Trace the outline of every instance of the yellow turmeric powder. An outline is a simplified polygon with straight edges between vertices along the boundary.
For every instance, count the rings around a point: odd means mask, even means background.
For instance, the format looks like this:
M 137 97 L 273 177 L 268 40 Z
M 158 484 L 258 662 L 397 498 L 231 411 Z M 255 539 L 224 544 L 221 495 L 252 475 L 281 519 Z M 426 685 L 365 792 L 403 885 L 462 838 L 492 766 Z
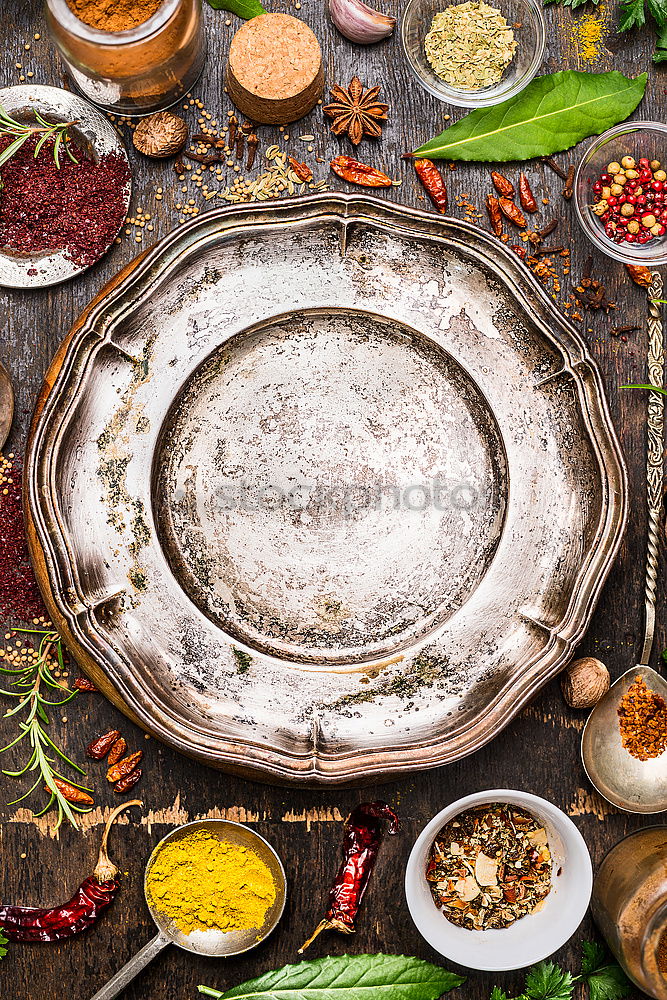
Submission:
M 592 64 L 600 59 L 604 50 L 603 40 L 608 27 L 608 8 L 606 3 L 602 0 L 594 10 L 586 10 L 577 17 L 572 17 L 571 30 L 571 37 L 576 50 L 576 54 L 584 64 Z
M 226 932 L 262 928 L 267 912 L 276 900 L 276 886 L 270 869 L 250 848 L 224 841 L 201 829 L 167 843 L 157 855 L 147 874 L 147 895 L 150 904 L 184 933 L 213 928 Z

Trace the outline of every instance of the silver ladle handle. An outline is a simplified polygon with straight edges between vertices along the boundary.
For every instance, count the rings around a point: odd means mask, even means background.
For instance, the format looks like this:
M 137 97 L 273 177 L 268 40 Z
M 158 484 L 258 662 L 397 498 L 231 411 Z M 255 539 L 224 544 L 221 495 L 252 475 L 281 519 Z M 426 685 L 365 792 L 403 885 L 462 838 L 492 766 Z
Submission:
M 662 505 L 664 437 L 664 395 L 658 392 L 649 392 L 647 429 L 648 441 L 646 478 L 647 484 L 648 536 L 645 590 L 645 628 L 643 649 L 640 664 L 648 666 L 654 640 L 656 598 L 658 571 L 658 545 L 660 533 L 660 514 Z M 653 301 L 662 299 L 663 283 L 659 272 L 653 272 L 651 285 L 648 290 L 649 304 L 648 335 L 648 384 L 663 389 L 664 375 L 664 346 L 662 316 L 662 305 Z
M 111 978 L 90 1000 L 114 1000 L 122 991 L 165 947 L 171 943 L 171 939 L 161 932 L 147 944 Z

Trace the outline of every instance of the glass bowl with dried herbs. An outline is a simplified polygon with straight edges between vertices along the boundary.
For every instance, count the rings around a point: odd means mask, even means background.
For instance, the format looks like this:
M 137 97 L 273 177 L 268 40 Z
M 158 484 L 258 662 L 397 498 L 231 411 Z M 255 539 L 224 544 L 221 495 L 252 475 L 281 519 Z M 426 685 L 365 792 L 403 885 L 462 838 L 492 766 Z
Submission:
M 592 866 L 587 846 L 573 822 L 552 803 L 531 794 L 515 790 L 499 789 L 476 793 L 454 802 L 435 816 L 418 837 L 409 859 L 405 879 L 407 903 L 414 923 L 427 942 L 448 960 L 473 969 L 500 972 L 534 965 L 561 947 L 576 930 L 588 907 L 592 889 Z
M 659 122 L 633 121 L 612 128 L 595 138 L 584 154 L 577 168 L 574 183 L 576 216 L 582 229 L 596 247 L 609 256 L 624 263 L 642 265 L 652 268 L 667 264 L 667 125 Z
M 402 47 L 410 68 L 424 89 L 440 100 L 459 107 L 472 108 L 495 105 L 516 95 L 535 77 L 542 63 L 545 46 L 545 25 L 539 0 L 465 0 L 461 3 L 449 3 L 445 0 L 410 0 L 405 9 L 401 27 Z

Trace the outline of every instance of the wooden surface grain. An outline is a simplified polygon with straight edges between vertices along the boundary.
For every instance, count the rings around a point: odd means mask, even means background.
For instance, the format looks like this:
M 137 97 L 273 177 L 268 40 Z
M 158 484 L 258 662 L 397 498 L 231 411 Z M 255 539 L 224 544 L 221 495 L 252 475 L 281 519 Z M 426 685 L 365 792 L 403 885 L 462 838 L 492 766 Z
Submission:
M 85 695 L 68 709 L 68 723 L 53 722 L 56 736 L 79 760 L 90 737 L 108 728 L 121 728 L 131 744 L 145 749 L 144 814 L 114 831 L 110 848 L 124 873 L 122 894 L 96 929 L 62 945 L 15 945 L 0 966 L 0 996 L 9 1000 L 87 1000 L 154 932 L 142 895 L 143 865 L 153 845 L 175 824 L 200 816 L 222 816 L 250 823 L 271 841 L 284 860 L 289 880 L 288 908 L 279 929 L 260 949 L 243 958 L 226 961 L 203 960 L 172 949 L 159 958 L 124 994 L 125 1000 L 194 1000 L 198 983 L 227 987 L 298 957 L 295 950 L 320 917 L 338 857 L 342 819 L 357 801 L 380 795 L 397 808 L 404 822 L 400 836 L 386 843 L 354 938 L 320 937 L 310 955 L 383 950 L 436 958 L 413 928 L 403 899 L 403 866 L 416 835 L 430 817 L 453 798 L 482 788 L 517 787 L 548 797 L 572 816 L 586 839 L 596 864 L 621 836 L 656 820 L 623 815 L 606 806 L 589 788 L 578 755 L 583 716 L 564 707 L 555 681 L 490 745 L 465 761 L 394 783 L 360 790 L 321 791 L 273 788 L 240 780 L 195 764 L 148 739 L 99 695 Z M 645 415 L 643 394 L 619 391 L 622 382 L 645 380 L 645 295 L 629 282 L 621 267 L 593 251 L 594 272 L 603 277 L 619 307 L 612 315 L 586 315 L 581 330 L 604 375 L 614 420 L 628 461 L 630 477 L 630 519 L 625 539 L 580 653 L 600 656 L 616 677 L 636 660 L 641 649 L 643 595 Z M 131 150 L 134 179 L 133 209 L 151 213 L 154 230 L 137 243 L 133 230 L 98 266 L 74 282 L 42 292 L 3 292 L 0 357 L 12 373 L 17 395 L 16 419 L 9 445 L 21 454 L 29 418 L 50 359 L 80 311 L 108 280 L 140 250 L 179 223 L 175 204 L 185 196 L 206 209 L 200 193 L 180 192 L 170 163 L 148 162 Z M 367 49 L 352 46 L 334 31 L 320 2 L 304 3 L 299 10 L 281 0 L 269 8 L 298 14 L 312 26 L 322 43 L 327 81 L 346 84 L 355 72 L 367 85 L 382 84 L 381 99 L 390 103 L 390 118 L 381 143 L 363 143 L 358 154 L 404 181 L 385 195 L 404 204 L 427 207 L 411 168 L 398 157 L 439 131 L 448 112 L 454 121 L 460 114 L 429 97 L 410 76 L 397 38 Z M 3 804 L 18 794 L 14 782 L 0 780 L 0 899 L 29 904 L 52 904 L 65 899 L 94 864 L 100 831 L 100 810 L 86 818 L 83 833 L 66 829 L 54 840 L 47 820 L 33 821 L 27 811 Z M 636 72 L 649 68 L 649 87 L 635 118 L 665 119 L 665 72 L 650 66 L 651 32 L 614 35 L 615 6 L 601 3 L 604 42 L 598 59 L 587 62 L 569 9 L 547 8 L 548 42 L 544 71 L 571 68 Z M 19 83 L 21 74 L 36 82 L 59 86 L 61 69 L 49 43 L 39 0 L 28 0 L 3 9 L 2 85 Z M 238 19 L 207 9 L 208 66 L 194 93 L 219 121 L 231 109 L 223 90 L 224 58 Z M 539 218 L 562 217 L 557 241 L 572 247 L 572 276 L 577 276 L 591 250 L 559 192 L 563 184 L 544 165 L 532 162 L 527 170 L 538 199 L 550 198 Z M 330 135 L 318 109 L 292 129 L 289 144 L 277 129 L 260 129 L 261 150 L 275 141 L 310 160 L 350 151 L 345 142 Z M 480 207 L 489 188 L 487 167 L 460 165 L 448 175 L 452 215 L 460 214 L 461 194 Z M 517 992 L 521 974 L 472 974 L 457 997 L 486 1000 L 494 982 Z M 588 921 L 558 958 L 574 964 L 579 939 L 592 932 Z M 639 324 L 641 330 L 624 343 L 608 332 L 616 324 Z M 664 595 L 659 595 L 657 653 L 665 646 Z M 111 804 L 113 794 L 96 775 L 97 801 L 102 808 Z M 298 135 L 315 134 L 315 152 L 308 155 Z M 0 719 L 0 739 L 5 743 L 13 729 Z M 403 0 L 389 0 L 384 9 L 399 14 Z M 325 163 L 316 166 L 316 180 L 328 177 Z M 197 121 L 191 108 L 185 115 L 194 129 Z M 565 165 L 576 152 L 556 157 Z M 335 178 L 330 186 L 345 189 Z

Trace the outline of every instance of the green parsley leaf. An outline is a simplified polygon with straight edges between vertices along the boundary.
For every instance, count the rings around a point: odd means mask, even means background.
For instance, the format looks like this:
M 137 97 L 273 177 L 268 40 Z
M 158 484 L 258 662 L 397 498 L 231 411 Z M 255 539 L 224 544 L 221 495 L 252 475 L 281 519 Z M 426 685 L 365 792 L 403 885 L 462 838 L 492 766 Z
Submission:
M 524 991 L 524 996 L 530 1000 L 570 1000 L 574 987 L 574 980 L 569 972 L 564 971 L 553 963 L 543 961 L 532 968 L 527 975 Z
M 631 994 L 632 986 L 625 974 L 618 964 L 611 960 L 604 946 L 594 942 L 582 942 L 582 969 L 580 977 L 589 987 L 589 1000 L 621 1000 Z
M 667 48 L 667 29 L 664 30 L 658 38 L 658 46 L 659 48 L 663 47 Z M 661 658 L 664 663 L 667 663 L 667 648 L 661 652 Z M 662 43 L 664 39 L 664 46 Z
M 646 22 L 644 6 L 644 0 L 625 0 L 620 9 L 620 16 L 618 30 L 620 32 L 624 32 L 633 28 L 641 28 Z
M 490 1000 L 508 1000 L 508 997 L 505 991 L 503 991 L 499 986 L 494 986 L 490 996 Z
M 553 3 L 559 3 L 566 7 L 570 7 L 574 10 L 590 2 L 595 6 L 598 6 L 600 0 L 543 0 L 543 5 L 546 6 Z
M 582 944 L 582 964 L 581 973 L 583 977 L 594 972 L 605 963 L 607 952 L 604 946 L 600 942 L 584 941 Z
M 4 958 L 7 953 L 8 949 L 2 946 L 8 944 L 8 939 L 3 935 L 0 929 L 0 959 Z

